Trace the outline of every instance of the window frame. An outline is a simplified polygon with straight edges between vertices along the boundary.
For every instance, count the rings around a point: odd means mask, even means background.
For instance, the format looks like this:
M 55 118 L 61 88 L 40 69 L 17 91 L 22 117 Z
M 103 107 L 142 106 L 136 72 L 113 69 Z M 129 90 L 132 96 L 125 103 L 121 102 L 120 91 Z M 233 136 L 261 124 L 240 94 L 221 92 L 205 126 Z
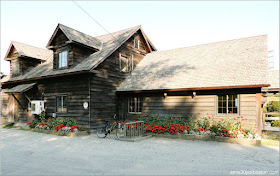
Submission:
M 216 116 L 226 116 L 230 115 L 234 117 L 235 116 L 239 116 L 240 114 L 240 96 L 239 94 L 222 94 L 220 95 L 216 95 L 215 98 L 215 112 Z M 237 109 L 237 113 L 229 113 L 228 110 L 228 96 L 231 95 L 237 95 L 237 104 L 238 102 Z M 226 95 L 227 98 L 226 103 L 226 112 L 228 113 L 218 113 L 218 109 L 219 107 L 218 102 L 219 104 L 219 96 L 225 96 Z
M 131 72 L 132 70 L 133 72 L 134 66 L 134 58 L 132 53 L 131 57 L 128 56 L 124 54 L 119 53 L 119 66 L 120 72 L 127 73 Z M 127 67 L 126 71 L 123 71 L 122 68 L 122 61 L 123 59 L 121 58 L 125 58 L 126 60 L 126 69 Z M 130 64 L 131 62 L 130 66 L 129 64 L 129 60 L 131 60 Z
M 61 69 L 68 68 L 69 58 L 69 50 L 68 49 L 64 49 L 60 51 L 58 51 L 57 58 L 57 63 L 56 61 L 57 65 L 57 69 Z M 60 54 L 64 52 L 67 52 L 66 57 L 66 65 L 62 67 L 59 67 L 60 55 Z
M 63 114 L 67 113 L 68 111 L 68 95 L 66 94 L 57 94 L 56 97 L 55 103 L 56 101 L 55 109 L 56 113 Z M 58 97 L 66 97 L 66 100 L 62 100 L 64 101 L 62 102 L 66 101 L 66 111 L 58 111 L 59 106 L 58 105 Z M 62 104 L 62 110 L 63 108 L 63 103 Z
M 143 97 L 139 96 L 135 96 L 131 97 L 128 97 L 127 103 L 128 107 L 128 113 L 131 114 L 141 114 L 143 110 Z M 134 108 L 133 107 L 134 111 L 130 111 L 130 103 L 133 98 L 134 103 L 133 101 L 135 107 Z M 137 107 L 138 111 L 136 109 Z M 135 105 L 136 103 L 136 107 Z
M 140 49 L 139 43 L 140 44 L 139 40 L 136 38 L 134 38 L 134 48 L 139 49 Z

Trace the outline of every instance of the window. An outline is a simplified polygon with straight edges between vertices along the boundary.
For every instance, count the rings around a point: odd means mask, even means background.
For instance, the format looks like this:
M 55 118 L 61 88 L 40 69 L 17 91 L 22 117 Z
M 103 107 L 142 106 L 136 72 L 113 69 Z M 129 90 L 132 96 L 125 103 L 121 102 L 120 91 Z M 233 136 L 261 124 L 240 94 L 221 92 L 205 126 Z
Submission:
M 139 49 L 139 40 L 135 38 L 134 41 L 134 47 L 138 49 Z
M 59 112 L 63 113 L 67 112 L 67 96 L 65 95 L 61 95 L 56 97 L 56 101 L 57 107 L 56 105 L 57 112 Z
M 19 62 L 17 61 L 18 62 L 13 62 L 12 65 L 12 75 L 14 76 L 18 76 L 19 74 Z
M 133 70 L 133 55 L 130 57 L 125 56 L 121 54 L 120 55 L 120 71 L 123 72 L 129 72 Z
M 237 114 L 238 112 L 238 95 L 219 95 L 218 98 L 218 114 L 227 114 L 232 113 Z
M 63 51 L 59 53 L 58 58 L 58 64 L 57 62 L 58 66 L 57 68 L 60 68 L 67 67 L 68 63 L 67 65 L 68 57 L 68 51 Z
M 128 112 L 131 113 L 141 113 L 142 111 L 142 98 L 140 97 L 130 97 L 128 100 Z

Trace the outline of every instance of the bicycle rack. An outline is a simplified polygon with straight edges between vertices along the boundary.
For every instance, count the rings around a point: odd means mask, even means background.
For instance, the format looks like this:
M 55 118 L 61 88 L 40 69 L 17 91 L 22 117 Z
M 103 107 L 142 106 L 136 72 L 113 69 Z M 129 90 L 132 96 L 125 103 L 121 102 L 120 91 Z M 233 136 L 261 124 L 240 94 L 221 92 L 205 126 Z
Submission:
M 132 138 L 139 137 L 144 135 L 144 121 L 136 121 L 138 122 L 133 122 L 125 123 L 124 126 L 124 138 Z

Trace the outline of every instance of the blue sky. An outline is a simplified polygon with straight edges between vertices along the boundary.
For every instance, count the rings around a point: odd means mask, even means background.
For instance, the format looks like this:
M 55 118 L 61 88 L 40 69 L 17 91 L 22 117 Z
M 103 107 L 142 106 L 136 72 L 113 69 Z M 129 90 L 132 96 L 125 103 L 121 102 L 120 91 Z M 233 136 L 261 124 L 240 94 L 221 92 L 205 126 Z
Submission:
M 257 35 L 268 34 L 268 50 L 275 50 L 275 65 L 279 67 L 279 2 L 277 1 L 208 1 L 177 1 L 173 2 L 169 1 L 103 1 L 75 1 L 81 6 L 109 31 L 111 32 L 138 25 L 142 25 L 144 31 L 158 50 L 163 50 L 220 41 Z M 9 73 L 9 63 L 3 60 L 11 41 L 13 40 L 44 48 L 51 36 L 58 23 L 60 23 L 73 28 L 90 35 L 95 36 L 106 34 L 104 30 L 93 21 L 71 1 L 1 1 L 1 71 Z

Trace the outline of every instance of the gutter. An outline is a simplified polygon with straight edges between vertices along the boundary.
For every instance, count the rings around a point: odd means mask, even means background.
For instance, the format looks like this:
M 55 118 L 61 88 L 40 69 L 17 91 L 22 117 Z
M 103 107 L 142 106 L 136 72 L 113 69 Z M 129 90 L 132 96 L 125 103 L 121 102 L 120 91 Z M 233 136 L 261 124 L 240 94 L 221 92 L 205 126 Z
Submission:
M 116 90 L 118 94 L 133 93 L 144 93 L 161 92 L 172 92 L 189 91 L 206 90 L 211 90 L 224 89 L 228 89 L 245 88 L 253 88 L 268 87 L 271 85 L 269 84 L 261 84 L 259 85 L 250 85 L 232 86 L 228 86 L 212 87 L 208 87 L 192 88 L 188 88 L 170 89 L 157 89 L 143 90 L 139 90 L 121 91 Z

